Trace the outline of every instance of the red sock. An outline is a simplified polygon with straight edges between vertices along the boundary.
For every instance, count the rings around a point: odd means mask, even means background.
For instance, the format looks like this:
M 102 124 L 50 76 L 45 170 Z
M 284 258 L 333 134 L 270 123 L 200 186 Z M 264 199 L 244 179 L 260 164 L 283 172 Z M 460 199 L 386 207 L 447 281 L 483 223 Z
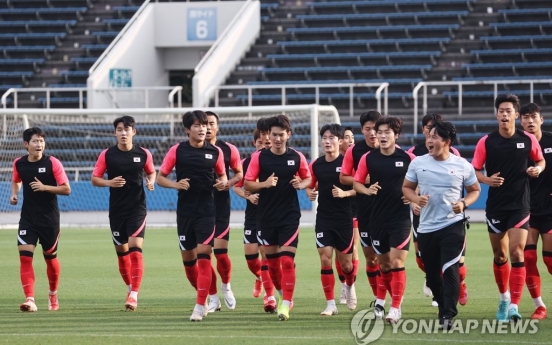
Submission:
M 118 260 L 119 271 L 123 280 L 124 281 L 126 285 L 131 285 L 130 273 L 131 267 L 131 262 L 128 250 L 127 252 L 117 252 Z
M 131 279 L 132 291 L 138 292 L 140 287 L 143 275 L 144 268 L 143 261 L 142 249 L 134 247 L 130 249 L 131 273 Z
M 526 272 L 526 284 L 532 298 L 537 298 L 541 296 L 541 280 L 537 265 L 536 244 L 534 248 L 527 249 L 528 245 L 524 251 L 524 256 Z
M 217 263 L 217 270 L 221 278 L 222 284 L 229 284 L 231 277 L 231 271 L 232 265 L 226 249 L 215 249 L 214 251 Z
M 26 251 L 22 251 L 18 254 L 20 254 L 20 277 L 23 288 L 24 293 L 26 297 L 34 297 L 34 287 L 35 279 L 34 270 L 32 265 L 33 257 L 33 253 Z
M 395 308 L 399 308 L 401 304 L 406 284 L 406 274 L 404 266 L 403 268 L 393 269 L 391 270 L 392 276 L 391 283 L 392 299 L 391 306 Z
M 197 290 L 197 284 L 198 270 L 197 259 L 194 259 L 196 260 L 185 262 L 186 261 L 183 262 L 186 276 L 192 286 Z
M 353 275 L 355 278 L 356 281 L 356 277 L 358 274 L 359 265 L 359 261 L 358 259 L 354 259 L 353 261 L 352 259 L 353 267 Z
M 459 266 L 459 276 L 460 282 L 464 281 L 466 277 L 467 273 L 467 268 L 465 264 L 466 263 L 460 263 Z
M 287 252 L 283 252 L 283 254 L 281 257 L 281 270 L 282 274 L 281 279 L 281 285 L 283 289 L 283 300 L 291 301 L 293 297 L 296 279 L 294 260 L 294 253 Z
M 366 265 L 366 273 L 368 278 L 369 284 L 372 290 L 373 294 L 373 296 L 377 296 L 378 283 L 377 282 L 379 271 L 379 265 L 372 266 Z
M 248 268 L 257 278 L 261 276 L 261 262 L 258 257 L 258 254 L 254 254 L 250 255 L 245 255 Z
M 552 252 L 543 251 L 542 254 L 543 256 L 543 260 L 548 270 L 549 274 L 552 274 Z
M 211 264 L 210 272 L 211 270 L 211 278 L 210 282 L 209 294 L 212 295 L 217 294 L 217 278 L 216 273 L 213 266 Z
M 336 270 L 338 274 L 338 277 L 340 281 L 342 284 L 345 283 L 345 276 L 339 261 L 337 257 L 337 255 L 335 259 L 335 264 Z
M 391 290 L 391 283 L 392 275 L 391 271 L 385 272 L 384 272 L 380 270 L 380 276 L 378 280 L 378 284 L 377 297 L 378 299 L 385 300 L 387 292 Z
M 327 301 L 332 300 L 334 300 L 334 297 L 335 277 L 331 266 L 325 266 L 321 267 L 321 281 L 325 297 Z
M 282 275 L 282 271 L 279 254 L 275 254 L 278 256 L 276 257 L 268 257 L 271 255 L 267 255 L 267 259 L 268 263 L 268 267 L 271 279 L 276 290 L 280 291 L 281 289 L 282 291 L 281 283 Z
M 493 261 L 493 268 L 495 279 L 495 281 L 498 287 L 500 293 L 505 293 L 508 289 L 508 285 L 510 274 L 510 266 L 508 265 L 508 261 L 503 262 L 505 263 L 497 264 L 497 263 Z
M 519 305 L 521 299 L 526 278 L 526 270 L 523 262 L 516 263 L 512 263 L 512 266 L 510 276 L 509 284 L 511 296 L 511 303 Z
M 420 270 L 425 273 L 425 266 L 419 254 L 417 252 L 416 255 L 416 262 Z
M 353 269 L 352 268 L 351 272 L 347 273 L 344 272 L 345 281 L 348 286 L 352 286 L 354 284 L 356 276 L 354 274 L 354 266 Z
M 197 293 L 196 304 L 204 305 L 208 294 L 211 283 L 212 270 L 213 270 L 209 254 L 198 254 L 198 266 L 197 289 Z
M 264 288 L 267 295 L 268 296 L 274 296 L 274 286 L 270 277 L 270 275 L 268 267 L 268 262 L 266 259 L 261 261 L 261 277 L 263 285 Z
M 60 270 L 60 265 L 58 260 L 56 256 L 52 258 L 45 258 L 45 260 L 47 268 L 47 275 L 49 283 L 49 288 L 51 292 L 57 291 L 59 282 Z

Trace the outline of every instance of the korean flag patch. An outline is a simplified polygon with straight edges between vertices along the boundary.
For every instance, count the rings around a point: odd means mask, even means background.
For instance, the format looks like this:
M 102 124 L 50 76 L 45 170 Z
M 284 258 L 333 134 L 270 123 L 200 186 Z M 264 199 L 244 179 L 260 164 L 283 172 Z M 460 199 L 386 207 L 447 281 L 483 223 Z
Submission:
M 517 148 L 520 149 L 525 147 L 524 144 L 525 143 L 517 143 Z
M 395 161 L 395 166 L 398 167 L 403 167 L 403 162 L 401 161 L 397 161 L 396 163 Z
M 133 161 L 136 162 L 141 162 L 141 158 L 139 157 L 133 157 Z
M 323 233 L 321 232 L 319 233 L 317 233 L 316 236 L 318 238 L 322 238 L 323 237 Z
M 205 158 L 208 159 L 213 159 L 213 158 L 212 154 L 205 154 Z
M 118 232 L 113 232 L 113 236 L 117 236 L 116 237 L 120 236 L 120 233 Z
M 287 162 L 288 166 L 294 166 L 295 165 L 295 161 L 293 160 L 288 160 Z
M 251 235 L 251 230 L 246 230 L 244 231 L 245 235 Z
M 46 172 L 46 168 L 44 167 L 42 167 L 38 169 L 38 172 L 41 173 L 45 173 Z
M 341 167 L 336 167 L 336 172 L 341 172 Z
M 550 153 L 552 153 L 552 148 L 545 148 L 544 151 L 545 154 Z
M 19 233 L 20 236 L 26 235 L 26 230 L 20 230 Z
M 179 236 L 179 240 L 181 241 L 185 241 L 185 236 Z

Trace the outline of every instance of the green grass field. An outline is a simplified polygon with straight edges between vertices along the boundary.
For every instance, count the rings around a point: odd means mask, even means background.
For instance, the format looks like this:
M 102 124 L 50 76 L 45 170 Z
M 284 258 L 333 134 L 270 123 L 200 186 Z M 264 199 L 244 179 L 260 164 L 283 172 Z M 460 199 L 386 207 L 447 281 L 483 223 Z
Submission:
M 339 306 L 339 315 L 323 318 L 318 314 L 325 308 L 325 301 L 320 282 L 320 267 L 312 229 L 304 228 L 301 232 L 297 258 L 297 281 L 294 307 L 289 322 L 279 322 L 275 314 L 265 314 L 262 309 L 262 298 L 254 299 L 252 295 L 253 277 L 247 268 L 243 254 L 241 229 L 232 229 L 230 252 L 233 265 L 232 286 L 237 298 L 237 308 L 232 311 L 223 308 L 221 312 L 211 314 L 200 323 L 193 323 L 188 320 L 195 301 L 195 293 L 185 277 L 174 229 L 147 229 L 144 251 L 145 272 L 140 294 L 138 311 L 132 313 L 124 311 L 126 287 L 119 276 L 116 258 L 108 230 L 63 229 L 58 253 L 62 267 L 61 283 L 59 288 L 60 310 L 52 313 L 47 310 L 47 282 L 42 255 L 35 255 L 36 297 L 38 313 L 20 313 L 18 305 L 25 300 L 19 281 L 19 264 L 16 246 L 16 232 L 12 230 L 0 231 L 0 343 L 13 344 L 170 344 L 194 342 L 198 344 L 356 344 L 350 329 L 351 319 L 355 313 L 368 307 L 372 297 L 362 268 L 357 281 L 358 309 L 350 312 L 345 306 Z M 486 231 L 482 225 L 473 225 L 468 232 L 468 252 L 467 256 L 469 300 L 467 305 L 459 308 L 459 319 L 493 319 L 498 302 L 498 295 L 492 271 L 492 255 Z M 467 334 L 406 334 L 400 331 L 394 334 L 387 324 L 383 335 L 375 344 L 383 344 L 472 343 L 495 344 L 543 344 L 552 342 L 552 329 L 550 319 L 539 323 L 537 334 L 481 334 L 480 328 Z M 423 274 L 416 266 L 412 251 L 407 260 L 407 285 L 403 308 L 403 319 L 436 319 L 436 310 L 422 292 Z M 551 293 L 552 279 L 543 264 L 539 263 L 542 279 L 543 300 L 552 304 Z M 526 289 L 520 308 L 523 317 L 528 318 L 533 309 L 533 303 Z M 335 297 L 339 298 L 340 284 L 337 280 Z M 361 257 L 361 268 L 365 261 Z

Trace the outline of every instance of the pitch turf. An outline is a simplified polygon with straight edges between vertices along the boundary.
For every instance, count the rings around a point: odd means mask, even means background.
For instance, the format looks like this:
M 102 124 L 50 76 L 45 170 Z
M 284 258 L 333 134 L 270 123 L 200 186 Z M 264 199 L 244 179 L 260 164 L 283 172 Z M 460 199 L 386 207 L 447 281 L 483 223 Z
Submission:
M 241 229 L 232 229 L 229 253 L 233 264 L 232 286 L 237 299 L 237 308 L 233 312 L 223 308 L 221 312 L 211 314 L 200 323 L 193 323 L 188 320 L 195 301 L 193 290 L 185 278 L 174 229 L 148 229 L 144 248 L 145 272 L 140 294 L 138 310 L 133 313 L 124 311 L 126 289 L 119 275 L 116 258 L 108 230 L 63 229 L 59 249 L 59 256 L 62 267 L 61 283 L 59 288 L 60 310 L 52 313 L 47 310 L 47 282 L 42 255 L 36 255 L 35 263 L 37 312 L 23 314 L 18 307 L 24 299 L 19 280 L 15 230 L 0 231 L 0 343 L 15 344 L 170 344 L 194 342 L 198 344 L 356 344 L 350 329 L 351 319 L 356 312 L 367 308 L 372 298 L 365 276 L 361 269 L 356 286 L 359 303 L 357 311 L 350 311 L 344 306 L 339 306 L 339 315 L 323 318 L 318 314 L 325 308 L 325 302 L 320 281 L 318 257 L 312 228 L 303 228 L 301 232 L 297 258 L 297 281 L 294 307 L 289 322 L 279 322 L 275 314 L 265 314 L 262 310 L 262 299 L 253 299 L 252 294 L 253 278 L 246 265 L 243 254 Z M 491 264 L 492 256 L 485 229 L 482 225 L 473 225 L 468 232 L 467 279 L 470 300 L 467 305 L 459 308 L 461 319 L 493 319 L 499 301 Z M 537 334 L 481 334 L 481 329 L 473 330 L 468 334 L 406 334 L 400 330 L 394 335 L 390 326 L 386 324 L 384 334 L 375 344 L 481 343 L 486 344 L 546 344 L 552 340 L 551 320 L 539 322 Z M 407 285 L 403 308 L 403 319 L 435 319 L 436 310 L 422 293 L 423 274 L 416 266 L 412 251 L 407 260 Z M 540 261 L 543 300 L 552 306 L 551 286 L 552 278 Z M 519 309 L 524 318 L 528 318 L 533 309 L 533 304 L 526 289 Z M 340 292 L 337 280 L 336 299 Z M 365 261 L 361 257 L 361 268 Z

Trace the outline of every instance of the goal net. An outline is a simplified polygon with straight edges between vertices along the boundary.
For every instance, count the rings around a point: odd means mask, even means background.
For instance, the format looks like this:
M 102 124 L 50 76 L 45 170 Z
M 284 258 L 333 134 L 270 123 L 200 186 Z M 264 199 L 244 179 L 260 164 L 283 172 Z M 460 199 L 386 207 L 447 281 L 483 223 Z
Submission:
M 12 163 L 14 159 L 26 154 L 22 140 L 22 133 L 25 128 L 39 126 L 46 134 L 46 146 L 45 153 L 56 157 L 61 161 L 69 178 L 72 189 L 71 196 L 58 198 L 60 211 L 103 211 L 108 209 L 108 188 L 95 188 L 90 183 L 91 174 L 96 160 L 101 151 L 116 144 L 112 121 L 121 115 L 132 115 L 136 120 L 137 133 L 132 142 L 151 151 L 157 171 L 169 147 L 187 139 L 180 117 L 193 108 L 159 108 L 156 109 L 0 109 L 0 201 L 0 213 L 10 212 L 17 217 L 22 203 L 12 207 L 8 202 L 11 192 L 10 184 L 12 173 Z M 255 150 L 252 145 L 253 135 L 257 120 L 262 117 L 284 114 L 290 118 L 292 126 L 292 135 L 288 145 L 303 153 L 309 161 L 321 154 L 319 142 L 319 129 L 323 124 L 340 122 L 337 110 L 332 106 L 305 105 L 295 106 L 244 107 L 208 108 L 220 116 L 218 138 L 231 143 L 238 147 L 242 159 L 248 156 Z M 176 210 L 176 191 L 157 187 L 155 193 L 147 193 L 148 210 Z M 243 200 L 232 195 L 232 209 L 244 209 L 246 204 Z M 312 205 L 305 197 L 301 197 L 301 209 L 311 209 Z

